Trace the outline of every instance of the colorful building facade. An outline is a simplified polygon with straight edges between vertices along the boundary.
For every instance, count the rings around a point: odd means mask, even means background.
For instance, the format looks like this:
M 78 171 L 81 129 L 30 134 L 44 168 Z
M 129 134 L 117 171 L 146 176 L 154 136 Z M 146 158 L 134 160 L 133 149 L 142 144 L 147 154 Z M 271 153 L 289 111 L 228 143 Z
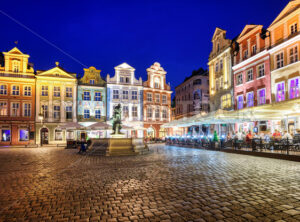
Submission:
M 35 144 L 35 121 L 35 78 L 33 66 L 29 63 L 28 64 L 29 55 L 23 53 L 16 47 L 7 52 L 3 52 L 2 58 L 3 62 L 0 68 L 0 141 L 0 145 L 30 145 Z
M 67 132 L 61 127 L 68 122 L 77 122 L 77 108 L 76 104 L 77 96 L 77 81 L 76 74 L 68 72 L 61 68 L 57 62 L 55 67 L 46 71 L 37 71 L 36 78 L 36 142 L 38 145 L 57 144 L 65 145 L 67 139 L 76 139 L 76 131 L 72 130 Z
M 137 80 L 134 73 L 135 69 L 126 63 L 123 63 L 115 68 L 115 76 L 111 78 L 108 74 L 106 79 L 107 83 L 107 118 L 109 122 L 113 115 L 113 110 L 116 105 L 121 104 L 122 110 L 122 122 L 124 126 L 123 131 L 129 136 L 141 138 L 143 137 L 143 83 L 141 77 Z M 133 130 L 124 130 L 127 128 Z
M 83 77 L 78 81 L 77 106 L 77 119 L 80 124 L 87 126 L 93 124 L 97 122 L 106 122 L 106 82 L 102 79 L 100 74 L 101 70 L 97 70 L 94 66 L 89 68 L 85 68 Z M 105 136 L 105 130 L 100 130 L 92 133 L 97 133 L 97 135 L 86 135 L 91 132 L 84 131 L 80 131 L 80 135 L 76 136 L 82 138 L 90 137 L 88 138 L 95 137 L 100 138 Z
M 161 128 L 161 125 L 165 123 L 170 122 L 171 118 L 171 94 L 172 92 L 170 86 L 166 82 L 166 72 L 157 61 L 152 66 L 147 69 L 147 73 L 148 79 L 144 82 L 143 95 L 144 126 L 145 130 L 145 137 L 150 138 L 163 138 L 166 136 L 166 132 L 164 128 Z

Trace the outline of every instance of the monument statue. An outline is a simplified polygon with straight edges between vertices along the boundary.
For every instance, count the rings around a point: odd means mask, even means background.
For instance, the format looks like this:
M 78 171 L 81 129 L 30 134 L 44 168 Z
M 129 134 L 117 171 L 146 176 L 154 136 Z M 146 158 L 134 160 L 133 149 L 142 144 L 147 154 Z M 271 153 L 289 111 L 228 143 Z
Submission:
M 121 106 L 119 103 L 114 109 L 113 114 L 113 118 L 112 116 L 113 122 L 113 133 L 111 134 L 116 135 L 121 134 L 121 132 L 120 132 L 122 128 L 121 123 L 122 125 L 121 118 Z

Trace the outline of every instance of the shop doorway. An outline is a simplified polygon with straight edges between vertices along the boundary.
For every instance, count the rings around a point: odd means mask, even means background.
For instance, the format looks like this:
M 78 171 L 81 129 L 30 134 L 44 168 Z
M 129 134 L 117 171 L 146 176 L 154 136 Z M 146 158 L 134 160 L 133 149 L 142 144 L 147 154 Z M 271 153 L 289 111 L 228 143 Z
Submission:
M 151 127 L 147 129 L 147 137 L 152 138 L 156 137 L 155 136 L 155 130 Z
M 49 141 L 49 133 L 47 128 L 42 128 L 41 131 L 41 146 L 45 144 L 48 144 L 49 143 L 48 139 Z

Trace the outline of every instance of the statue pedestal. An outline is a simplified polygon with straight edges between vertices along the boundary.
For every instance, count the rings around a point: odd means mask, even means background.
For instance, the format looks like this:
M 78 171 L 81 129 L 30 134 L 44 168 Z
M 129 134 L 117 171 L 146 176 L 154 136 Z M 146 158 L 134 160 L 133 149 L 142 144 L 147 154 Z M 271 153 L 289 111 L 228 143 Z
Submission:
M 125 136 L 127 135 L 124 134 L 111 134 L 111 136 L 110 134 L 111 138 L 118 138 L 116 139 L 121 138 L 127 138 Z

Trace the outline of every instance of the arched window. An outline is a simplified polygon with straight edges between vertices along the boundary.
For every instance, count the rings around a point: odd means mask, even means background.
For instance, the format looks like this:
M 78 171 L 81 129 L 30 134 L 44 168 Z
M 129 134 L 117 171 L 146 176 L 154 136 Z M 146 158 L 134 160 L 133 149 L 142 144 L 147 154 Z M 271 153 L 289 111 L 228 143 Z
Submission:
M 155 88 L 159 89 L 160 87 L 160 79 L 159 78 L 155 78 L 154 84 L 154 88 Z

